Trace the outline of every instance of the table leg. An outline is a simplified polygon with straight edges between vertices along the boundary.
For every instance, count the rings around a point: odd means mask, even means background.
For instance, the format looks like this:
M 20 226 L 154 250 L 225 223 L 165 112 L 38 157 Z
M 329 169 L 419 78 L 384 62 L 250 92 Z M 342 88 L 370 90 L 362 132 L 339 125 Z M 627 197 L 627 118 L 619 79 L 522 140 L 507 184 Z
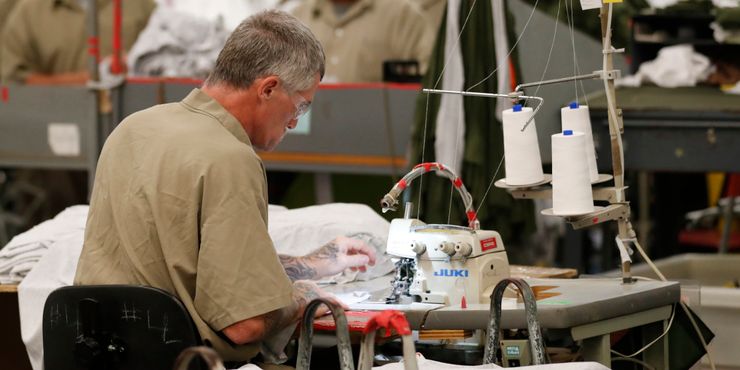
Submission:
M 662 369 L 669 370 L 669 349 L 668 336 L 666 335 L 645 350 L 643 357 L 644 361 L 652 366 L 657 370 Z M 656 323 L 644 326 L 642 329 L 644 341 L 643 345 L 646 345 L 662 334 L 667 328 L 667 320 L 663 320 Z
M 606 334 L 583 339 L 582 342 L 582 350 L 584 361 L 592 361 L 600 363 L 605 366 L 611 368 L 610 339 L 610 334 Z

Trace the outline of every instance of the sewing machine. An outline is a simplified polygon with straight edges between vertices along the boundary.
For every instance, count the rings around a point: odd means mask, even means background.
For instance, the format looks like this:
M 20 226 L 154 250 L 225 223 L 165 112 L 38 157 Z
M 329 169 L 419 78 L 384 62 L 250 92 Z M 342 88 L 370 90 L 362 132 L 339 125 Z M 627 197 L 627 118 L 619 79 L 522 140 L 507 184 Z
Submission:
M 398 197 L 414 178 L 430 171 L 434 171 L 451 180 L 461 196 L 465 205 L 469 223 L 468 227 L 452 225 L 428 224 L 410 217 L 411 205 L 407 205 L 404 218 L 392 220 L 387 243 L 386 253 L 399 259 L 396 263 L 396 272 L 392 284 L 392 292 L 386 300 L 389 303 L 402 303 L 419 302 L 466 306 L 467 304 L 488 303 L 494 286 L 503 278 L 509 277 L 509 264 L 502 239 L 497 232 L 489 230 L 481 230 L 472 205 L 472 198 L 459 178 L 450 169 L 439 163 L 424 163 L 417 166 L 395 185 L 384 197 L 381 203 L 384 212 L 395 209 Z

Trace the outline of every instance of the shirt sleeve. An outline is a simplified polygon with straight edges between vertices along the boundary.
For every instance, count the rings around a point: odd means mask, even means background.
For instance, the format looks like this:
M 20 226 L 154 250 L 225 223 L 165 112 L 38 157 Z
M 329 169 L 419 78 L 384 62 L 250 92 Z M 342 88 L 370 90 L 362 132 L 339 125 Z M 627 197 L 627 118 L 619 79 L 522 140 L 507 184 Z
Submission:
M 27 16 L 28 11 L 26 10 L 28 2 L 19 2 L 11 12 L 7 19 L 7 23 L 2 31 L 2 37 L 0 55 L 0 75 L 4 79 L 22 83 L 30 72 L 32 68 L 31 63 L 34 59 L 34 47 L 32 44 L 32 31 Z
M 292 302 L 292 285 L 280 263 L 267 229 L 266 216 L 267 209 L 266 186 L 262 165 L 254 152 L 250 151 L 251 155 L 247 157 L 234 155 L 215 161 L 202 177 L 202 205 L 200 219 L 200 246 L 196 282 L 195 307 L 201 316 L 214 330 L 218 331 L 237 322 L 287 306 Z

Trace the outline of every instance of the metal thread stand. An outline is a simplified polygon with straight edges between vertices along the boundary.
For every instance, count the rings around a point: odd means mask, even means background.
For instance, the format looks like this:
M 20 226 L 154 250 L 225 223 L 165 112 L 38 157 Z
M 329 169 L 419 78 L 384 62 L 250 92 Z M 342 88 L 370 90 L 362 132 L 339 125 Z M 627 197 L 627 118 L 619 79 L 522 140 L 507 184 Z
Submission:
M 604 3 L 601 8 L 600 13 L 602 41 L 604 58 L 602 70 L 589 74 L 528 83 L 524 83 L 517 86 L 515 91 L 508 94 L 480 93 L 429 89 L 423 89 L 423 92 L 439 94 L 453 94 L 494 98 L 510 98 L 516 101 L 524 99 L 536 99 L 540 101 L 537 110 L 541 104 L 541 98 L 524 95 L 522 88 L 567 82 L 585 79 L 599 79 L 603 80 L 608 103 L 608 116 L 612 161 L 614 186 L 594 188 L 593 193 L 594 200 L 610 202 L 608 206 L 584 215 L 563 217 L 574 229 L 578 229 L 610 221 L 616 221 L 618 225 L 618 235 L 615 241 L 620 252 L 622 276 L 623 283 L 629 284 L 635 281 L 631 276 L 631 250 L 630 245 L 636 241 L 636 234 L 630 222 L 630 205 L 626 198 L 624 179 L 624 158 L 622 140 L 621 136 L 624 130 L 621 109 L 617 109 L 614 80 L 620 76 L 620 72 L 613 69 L 613 54 L 623 52 L 623 49 L 614 49 L 611 44 L 611 4 Z M 515 199 L 552 199 L 552 189 L 541 185 L 525 187 L 506 187 Z M 523 126 L 523 131 L 532 119 Z
M 615 241 L 620 251 L 622 276 L 623 283 L 627 284 L 635 282 L 631 275 L 630 244 L 634 243 L 636 235 L 630 221 L 631 208 L 625 194 L 624 173 L 624 158 L 622 140 L 621 136 L 624 130 L 621 109 L 617 109 L 614 79 L 619 77 L 618 71 L 613 71 L 613 54 L 622 51 L 613 48 L 611 44 L 610 15 L 608 4 L 603 4 L 600 12 L 602 40 L 604 59 L 604 71 L 596 72 L 589 76 L 595 76 L 604 80 L 605 92 L 608 97 L 608 113 L 614 187 L 595 188 L 593 192 L 594 200 L 605 201 L 609 202 L 609 206 L 585 215 L 566 217 L 564 218 L 575 230 L 609 221 L 616 221 L 618 225 L 618 235 Z M 511 189 L 512 196 L 523 199 L 546 198 L 552 198 L 552 190 L 541 188 Z M 553 80 L 555 82 L 570 81 L 576 78 Z M 576 76 L 579 80 L 584 76 Z

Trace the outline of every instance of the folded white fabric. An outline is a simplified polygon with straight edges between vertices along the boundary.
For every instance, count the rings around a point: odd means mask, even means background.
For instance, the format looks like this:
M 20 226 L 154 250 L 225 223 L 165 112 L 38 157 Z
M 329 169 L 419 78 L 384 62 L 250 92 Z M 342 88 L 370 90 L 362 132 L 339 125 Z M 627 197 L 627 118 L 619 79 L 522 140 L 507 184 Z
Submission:
M 656 59 L 641 64 L 636 74 L 632 76 L 627 76 L 616 81 L 618 86 L 639 86 L 644 82 L 653 83 L 658 86 L 668 88 L 686 86 L 694 86 L 699 82 L 705 81 L 713 69 L 710 60 L 705 56 L 694 51 L 693 46 L 688 44 L 682 44 L 673 46 L 665 47 L 660 50 Z
M 25 232 L 14 237 L 0 252 L 0 283 L 19 283 L 33 267 L 57 241 L 71 236 L 84 233 L 88 209 L 88 205 L 78 205 L 67 208 L 52 219 L 42 222 Z

